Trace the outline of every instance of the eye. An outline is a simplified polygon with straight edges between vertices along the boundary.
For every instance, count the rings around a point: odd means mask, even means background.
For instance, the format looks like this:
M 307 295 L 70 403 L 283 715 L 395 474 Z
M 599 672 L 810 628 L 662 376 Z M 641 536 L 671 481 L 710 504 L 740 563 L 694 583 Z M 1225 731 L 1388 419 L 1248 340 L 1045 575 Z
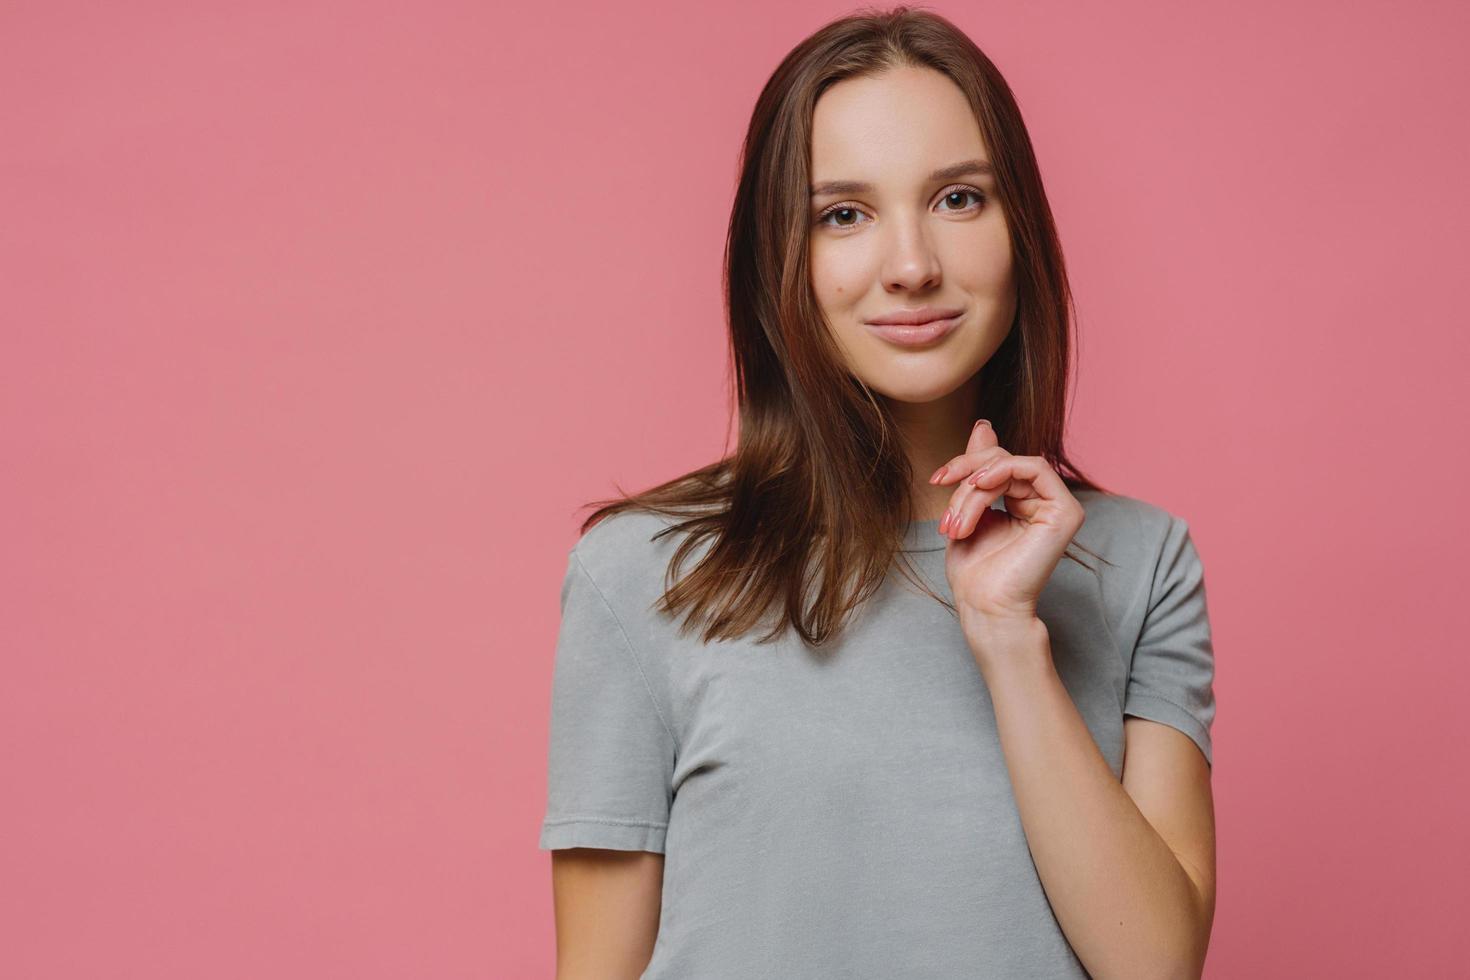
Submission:
M 846 202 L 830 205 L 815 217 L 815 224 L 838 228 L 851 228 L 860 223 L 856 218 L 864 213 Z M 977 211 L 984 206 L 987 199 L 983 192 L 975 188 L 961 185 L 948 189 L 941 197 L 941 202 L 947 202 L 957 198 L 962 203 L 967 196 L 977 198 L 977 205 L 966 208 L 944 208 L 953 213 L 963 213 Z M 842 219 L 835 222 L 827 221 L 835 216 Z
M 838 204 L 829 207 L 819 214 L 815 220 L 817 225 L 826 224 L 840 228 L 853 227 L 858 223 L 854 221 L 842 221 L 835 223 L 828 222 L 827 218 L 840 215 L 846 217 L 850 216 L 854 218 L 862 213 L 857 209 L 844 204 Z
M 984 193 L 977 189 L 970 187 L 963 186 L 950 189 L 946 191 L 942 198 L 943 202 L 955 198 L 959 198 L 962 200 L 967 196 L 973 196 L 978 199 L 980 207 L 987 201 Z M 978 207 L 973 209 L 959 209 L 962 210 L 978 210 Z

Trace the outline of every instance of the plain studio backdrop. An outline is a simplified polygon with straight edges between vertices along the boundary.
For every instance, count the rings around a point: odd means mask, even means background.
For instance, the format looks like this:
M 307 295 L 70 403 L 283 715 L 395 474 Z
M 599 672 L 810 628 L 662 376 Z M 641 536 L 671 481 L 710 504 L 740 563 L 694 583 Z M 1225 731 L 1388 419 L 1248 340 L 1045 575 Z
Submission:
M 537 850 L 559 581 L 584 501 L 671 478 L 722 453 L 728 412 L 719 264 L 740 138 L 760 84 L 795 41 L 851 8 L 831 4 L 51 3 L 0 7 L 0 667 L 0 974 L 20 978 L 549 977 L 554 941 L 547 853 Z M 937 4 L 993 58 L 1014 88 L 1034 139 L 1078 294 L 1080 357 L 1068 444 L 1089 474 L 1186 517 L 1207 569 L 1217 662 L 1218 905 L 1207 977 L 1432 977 L 1465 969 L 1470 767 L 1465 766 L 1466 350 L 1468 7 L 1450 3 Z

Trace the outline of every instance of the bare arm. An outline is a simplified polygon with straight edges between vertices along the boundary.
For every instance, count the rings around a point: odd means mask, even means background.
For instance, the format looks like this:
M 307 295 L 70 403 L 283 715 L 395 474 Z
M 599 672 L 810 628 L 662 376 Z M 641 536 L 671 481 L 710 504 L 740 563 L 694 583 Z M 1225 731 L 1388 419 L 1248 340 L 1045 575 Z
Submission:
M 1048 899 L 1067 938 L 1091 975 L 1100 979 L 1196 980 L 1201 976 L 1214 913 L 1214 836 L 1210 773 L 1204 756 L 1189 738 L 1169 727 L 1142 719 L 1128 719 L 1124 782 L 1114 776 L 1056 672 L 1044 626 L 1038 625 L 1030 635 L 994 644 L 988 655 L 978 657 L 992 694 L 1001 740 L 1028 844 Z
M 660 919 L 664 855 L 647 851 L 624 851 L 596 848 L 570 848 L 551 851 L 556 933 L 557 963 L 556 980 L 638 980 L 651 958 Z

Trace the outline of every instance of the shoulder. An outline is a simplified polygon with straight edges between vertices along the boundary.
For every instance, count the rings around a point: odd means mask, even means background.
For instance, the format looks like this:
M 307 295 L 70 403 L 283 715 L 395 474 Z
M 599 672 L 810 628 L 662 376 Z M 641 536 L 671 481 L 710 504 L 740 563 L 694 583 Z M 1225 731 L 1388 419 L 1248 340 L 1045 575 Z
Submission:
M 676 576 L 691 568 L 700 555 L 691 553 L 677 570 L 672 563 L 684 535 L 679 529 L 679 519 L 640 509 L 629 509 L 606 516 L 582 534 L 568 554 L 571 573 L 586 574 L 603 598 L 626 625 L 645 621 Z
M 1085 555 L 1082 560 L 1095 570 L 1101 595 L 1109 611 L 1108 616 L 1124 651 L 1133 650 L 1148 618 L 1165 596 L 1174 602 L 1193 601 L 1200 595 L 1204 569 L 1183 517 L 1155 503 L 1127 495 L 1088 490 L 1074 491 L 1087 516 L 1073 541 L 1102 559 L 1101 563 Z
M 1137 497 L 1089 489 L 1073 490 L 1085 513 L 1085 521 L 1076 538 L 1084 546 L 1115 561 L 1147 563 L 1149 559 L 1156 558 L 1169 540 L 1180 538 L 1188 533 L 1188 524 L 1184 518 L 1159 505 Z
M 675 564 L 679 551 L 692 532 L 681 529 L 683 518 L 641 509 L 631 509 L 614 512 L 586 530 L 570 550 L 568 576 L 579 576 L 608 610 L 653 678 L 664 676 L 669 656 L 690 642 L 685 632 L 686 614 L 667 608 L 670 590 L 696 567 L 712 545 L 708 538 L 701 539 Z
M 675 549 L 675 520 L 653 512 L 641 510 L 624 510 L 605 517 L 581 535 L 572 548 L 572 554 L 595 579 L 613 581 L 642 573 L 661 564 L 666 564 Z
M 1106 525 L 1110 527 L 1131 526 L 1134 530 L 1162 532 L 1171 522 L 1183 519 L 1161 506 L 1143 499 L 1124 494 L 1088 489 L 1073 490 L 1078 500 L 1083 506 L 1089 523 Z

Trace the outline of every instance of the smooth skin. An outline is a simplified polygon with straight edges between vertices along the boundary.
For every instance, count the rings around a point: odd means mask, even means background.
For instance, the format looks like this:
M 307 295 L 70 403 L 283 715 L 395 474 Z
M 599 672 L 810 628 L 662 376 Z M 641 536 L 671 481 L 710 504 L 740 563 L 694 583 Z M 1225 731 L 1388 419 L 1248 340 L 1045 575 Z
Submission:
M 929 69 L 895 68 L 878 76 L 845 79 L 821 94 L 813 113 L 810 263 L 813 291 L 850 371 L 886 402 L 904 439 L 915 473 L 928 474 L 965 444 L 979 399 L 979 371 L 1010 334 L 1018 307 L 1009 226 L 990 167 L 990 155 L 968 101 L 948 77 Z M 871 317 L 923 306 L 963 309 L 961 325 L 938 343 L 923 348 L 901 348 L 875 335 L 864 322 Z M 937 518 L 948 503 L 949 491 L 924 484 L 921 477 L 912 488 L 920 519 Z M 825 185 L 837 182 L 868 184 L 871 190 L 828 192 Z M 963 167 L 974 162 L 978 173 Z
M 1062 926 L 1094 976 L 1198 976 L 1214 910 L 1214 824 L 1209 769 L 1197 745 L 1172 727 L 1132 717 L 1125 719 L 1125 764 L 1120 788 L 1056 678 L 1034 617 L 1035 596 L 1081 521 L 1081 508 L 1043 462 L 1004 453 L 988 425 L 975 425 L 979 373 L 1015 323 L 1016 297 L 1008 223 L 987 167 L 990 156 L 969 103 L 951 80 L 931 69 L 906 67 L 835 83 L 813 108 L 812 184 L 866 184 L 866 189 L 822 190 L 811 197 L 810 263 L 813 292 L 851 372 L 888 403 L 918 475 L 948 465 L 943 477 L 912 489 L 919 519 L 941 518 L 948 508 L 958 514 L 946 560 L 973 644 L 997 656 L 976 655 L 1000 694 L 997 709 L 1009 760 L 1022 767 L 1017 787 L 1030 844 Z M 579 848 L 553 852 L 559 980 L 638 978 L 652 954 L 660 914 L 663 855 Z M 926 305 L 963 308 L 960 328 L 926 348 L 898 348 L 868 331 L 865 318 Z M 1166 952 L 1166 970 L 1133 958 L 1140 949 Z M 1118 906 L 1124 900 L 1151 912 L 1120 924 Z M 1013 518 L 987 508 L 1003 492 Z M 960 482 L 991 463 L 978 488 Z M 1046 765 L 1060 766 L 1061 778 L 1047 779 Z
M 572 848 L 551 851 L 557 952 L 555 980 L 638 980 L 652 956 L 660 918 L 664 858 L 661 853 L 590 848 Z
M 1202 975 L 1215 909 L 1215 840 L 1211 772 L 1202 752 L 1188 736 L 1167 725 L 1132 717 L 1125 718 L 1125 758 L 1120 786 L 1055 671 L 1046 626 L 1036 615 L 1038 598 L 1069 543 L 1085 521 L 1085 510 L 1045 458 L 1007 453 L 986 420 L 976 422 L 964 451 L 933 472 L 931 485 L 954 488 L 939 530 L 947 537 L 946 570 L 963 630 L 992 697 L 1004 754 L 1028 843 L 1052 909 L 1080 960 L 1094 978 L 1170 977 L 1197 978 Z M 989 507 L 1004 495 L 1005 511 Z

